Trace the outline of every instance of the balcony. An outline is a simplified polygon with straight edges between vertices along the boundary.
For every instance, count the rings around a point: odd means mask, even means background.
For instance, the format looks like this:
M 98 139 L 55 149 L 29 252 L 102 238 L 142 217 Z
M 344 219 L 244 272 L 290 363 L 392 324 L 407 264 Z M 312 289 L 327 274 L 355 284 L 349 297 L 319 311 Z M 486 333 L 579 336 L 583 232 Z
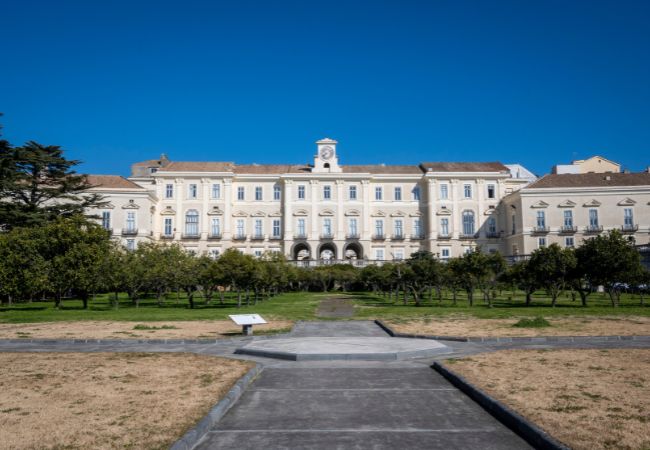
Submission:
M 585 233 L 595 234 L 600 233 L 603 231 L 603 226 L 599 225 L 590 225 L 586 227 L 585 228 Z
M 183 235 L 182 233 L 181 239 L 186 240 L 195 240 L 200 239 L 200 233 L 184 233 Z
M 381 234 L 375 234 L 372 236 L 372 240 L 380 241 L 381 240 L 385 240 L 386 238 L 386 237 L 383 233 Z
M 306 240 L 307 238 L 307 234 L 305 233 L 298 233 L 294 235 L 294 239 L 299 240 Z
M 487 231 L 486 234 L 486 238 L 491 239 L 497 239 L 501 237 L 501 233 L 496 231 Z
M 537 226 L 532 228 L 534 229 L 532 230 L 533 234 L 545 234 L 549 232 L 550 231 L 549 227 L 545 226 Z
M 265 239 L 264 235 L 259 233 L 256 233 L 251 236 L 251 240 L 260 241 Z
M 239 241 L 245 241 L 247 238 L 246 234 L 235 234 L 234 236 L 233 234 L 232 240 Z
M 478 234 L 476 233 L 472 233 L 474 234 L 460 234 L 459 237 L 460 240 L 473 240 L 478 238 Z
M 559 231 L 560 234 L 573 234 L 577 232 L 577 227 L 575 226 L 570 226 L 564 225 L 566 226 L 562 226 Z
M 325 232 L 320 235 L 320 239 L 325 240 L 330 240 L 334 238 L 334 237 L 333 233 L 329 232 Z
M 405 239 L 405 237 L 403 233 L 396 233 L 391 236 L 391 240 L 396 241 L 400 241 Z
M 451 238 L 451 234 L 447 233 L 438 233 L 437 238 L 439 240 L 450 240 Z
M 124 236 L 136 236 L 138 233 L 138 229 L 136 228 L 123 228 L 121 234 Z
M 637 231 L 638 231 L 638 224 L 625 224 L 621 226 L 621 232 L 626 233 L 633 233 Z
M 271 240 L 281 240 L 282 238 L 282 236 L 278 234 L 276 235 L 272 235 L 268 238 Z
M 172 240 L 174 238 L 174 234 L 161 234 L 160 239 L 167 240 Z
M 349 233 L 346 235 L 346 239 L 351 240 L 355 239 L 359 239 L 359 234 L 355 232 L 353 233 Z
M 221 232 L 216 232 L 218 233 L 211 233 L 208 235 L 208 239 L 211 240 L 218 240 L 222 239 L 222 235 Z
M 411 240 L 424 240 L 425 238 L 424 234 L 420 233 L 415 233 L 417 234 L 412 234 L 410 237 Z

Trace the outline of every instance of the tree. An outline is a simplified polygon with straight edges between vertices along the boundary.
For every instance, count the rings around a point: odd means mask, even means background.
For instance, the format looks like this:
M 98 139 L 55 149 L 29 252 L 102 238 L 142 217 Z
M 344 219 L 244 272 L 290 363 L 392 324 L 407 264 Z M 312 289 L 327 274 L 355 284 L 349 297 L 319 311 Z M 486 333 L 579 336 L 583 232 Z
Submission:
M 225 251 L 218 261 L 222 268 L 226 277 L 229 281 L 228 283 L 232 290 L 236 290 L 238 302 L 237 306 L 239 309 L 242 305 L 242 290 L 249 291 L 251 284 L 256 260 L 250 255 L 245 255 L 236 249 L 232 248 Z
M 627 239 L 617 230 L 612 230 L 607 233 L 584 241 L 583 245 L 576 250 L 581 267 L 585 270 L 584 277 L 591 286 L 603 286 L 609 295 L 612 306 L 616 307 L 619 303 L 621 286 L 631 282 L 633 277 L 640 269 L 640 255 L 633 245 L 633 241 Z
M 440 274 L 439 262 L 434 257 L 432 253 L 425 251 L 420 251 L 415 253 L 407 260 L 406 264 L 409 270 L 405 274 L 405 283 L 412 292 L 416 307 L 421 305 L 423 293 L 427 290 L 431 291 L 431 287 L 436 281 Z
M 460 282 L 467 294 L 469 306 L 473 306 L 474 291 L 482 286 L 490 275 L 490 258 L 478 248 L 465 254 L 460 259 L 460 264 L 454 268 L 458 271 L 457 276 L 460 277 Z
M 99 194 L 86 192 L 91 187 L 86 176 L 77 174 L 73 169 L 80 161 L 66 159 L 61 148 L 57 146 L 45 146 L 31 141 L 20 147 L 11 147 L 4 141 L 0 141 L 0 206 L 0 225 L 7 229 L 17 227 L 42 225 L 61 217 L 70 217 L 83 214 L 86 208 L 103 206 L 102 198 Z
M 533 252 L 530 259 L 527 264 L 527 269 L 531 271 L 537 283 L 548 291 L 552 299 L 552 306 L 555 308 L 560 291 L 566 286 L 570 274 L 576 266 L 577 262 L 573 249 L 569 248 L 564 249 L 554 243 L 547 247 L 539 248 Z
M 532 299 L 532 295 L 540 286 L 536 275 L 529 267 L 528 261 L 522 261 L 512 265 L 508 270 L 506 274 L 507 281 L 521 290 L 525 293 L 525 305 L 530 306 Z

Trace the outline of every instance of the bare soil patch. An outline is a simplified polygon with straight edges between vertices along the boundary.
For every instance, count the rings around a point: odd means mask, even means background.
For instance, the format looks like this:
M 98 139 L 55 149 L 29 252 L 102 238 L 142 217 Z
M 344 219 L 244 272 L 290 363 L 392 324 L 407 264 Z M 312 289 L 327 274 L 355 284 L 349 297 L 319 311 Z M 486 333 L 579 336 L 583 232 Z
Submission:
M 31 449 L 78 448 L 88 449 L 141 448 L 145 449 L 166 448 L 197 423 L 222 396 L 252 367 L 252 363 L 202 355 L 170 353 L 0 353 L 0 447 L 8 449 Z
M 650 349 L 572 350 L 509 350 L 447 361 L 451 369 L 532 421 L 556 438 L 574 449 L 650 449 Z
M 635 316 L 597 317 L 581 317 L 546 318 L 552 326 L 540 328 L 518 328 L 513 326 L 521 318 L 503 319 L 482 319 L 463 317 L 428 318 L 404 321 L 398 320 L 387 320 L 387 324 L 396 332 L 413 334 L 447 336 L 489 337 L 558 336 L 598 336 L 621 335 L 650 335 L 650 317 Z
M 230 321 L 176 321 L 142 322 L 108 321 L 72 321 L 68 322 L 51 322 L 24 324 L 0 324 L 0 339 L 12 338 L 55 339 L 216 339 L 241 334 L 241 328 Z M 294 323 L 290 321 L 274 320 L 267 324 L 254 326 L 254 333 L 266 333 L 276 331 L 289 330 Z

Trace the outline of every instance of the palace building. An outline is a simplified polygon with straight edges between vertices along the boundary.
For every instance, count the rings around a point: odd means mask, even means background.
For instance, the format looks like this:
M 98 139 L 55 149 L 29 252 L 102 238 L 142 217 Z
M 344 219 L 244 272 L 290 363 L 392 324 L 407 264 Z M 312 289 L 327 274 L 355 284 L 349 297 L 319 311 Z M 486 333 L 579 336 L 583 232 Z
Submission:
M 442 259 L 458 256 L 478 246 L 486 252 L 498 251 L 505 255 L 522 255 L 550 242 L 572 245 L 598 230 L 587 231 L 584 227 L 594 225 L 591 209 L 601 211 L 596 224 L 600 231 L 614 227 L 637 236 L 641 244 L 648 242 L 649 225 L 650 173 L 579 174 L 551 175 L 538 179 L 519 164 L 505 165 L 498 162 L 424 162 L 417 165 L 339 165 L 336 140 L 324 139 L 317 142 L 313 164 L 237 164 L 233 162 L 176 162 L 165 157 L 133 164 L 130 178 L 100 175 L 88 176 L 94 191 L 102 192 L 109 204 L 94 212 L 108 229 L 130 249 L 147 240 L 179 243 L 189 251 L 217 256 L 229 247 L 258 256 L 266 252 L 281 252 L 289 259 L 311 264 L 341 260 L 355 261 L 362 265 L 369 261 L 400 260 L 419 250 L 429 250 Z M 577 230 L 569 236 L 565 219 L 567 210 L 576 211 L 571 226 Z M 607 184 L 596 177 L 609 177 Z

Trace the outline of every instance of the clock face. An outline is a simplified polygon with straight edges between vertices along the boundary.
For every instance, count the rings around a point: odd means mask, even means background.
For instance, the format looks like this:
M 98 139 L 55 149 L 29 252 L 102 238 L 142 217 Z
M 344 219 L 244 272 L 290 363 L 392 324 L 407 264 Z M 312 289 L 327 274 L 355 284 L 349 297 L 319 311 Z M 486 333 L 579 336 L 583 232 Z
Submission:
M 321 148 L 320 154 L 321 158 L 326 160 L 330 159 L 333 155 L 333 151 L 332 147 L 328 146 L 325 146 Z

